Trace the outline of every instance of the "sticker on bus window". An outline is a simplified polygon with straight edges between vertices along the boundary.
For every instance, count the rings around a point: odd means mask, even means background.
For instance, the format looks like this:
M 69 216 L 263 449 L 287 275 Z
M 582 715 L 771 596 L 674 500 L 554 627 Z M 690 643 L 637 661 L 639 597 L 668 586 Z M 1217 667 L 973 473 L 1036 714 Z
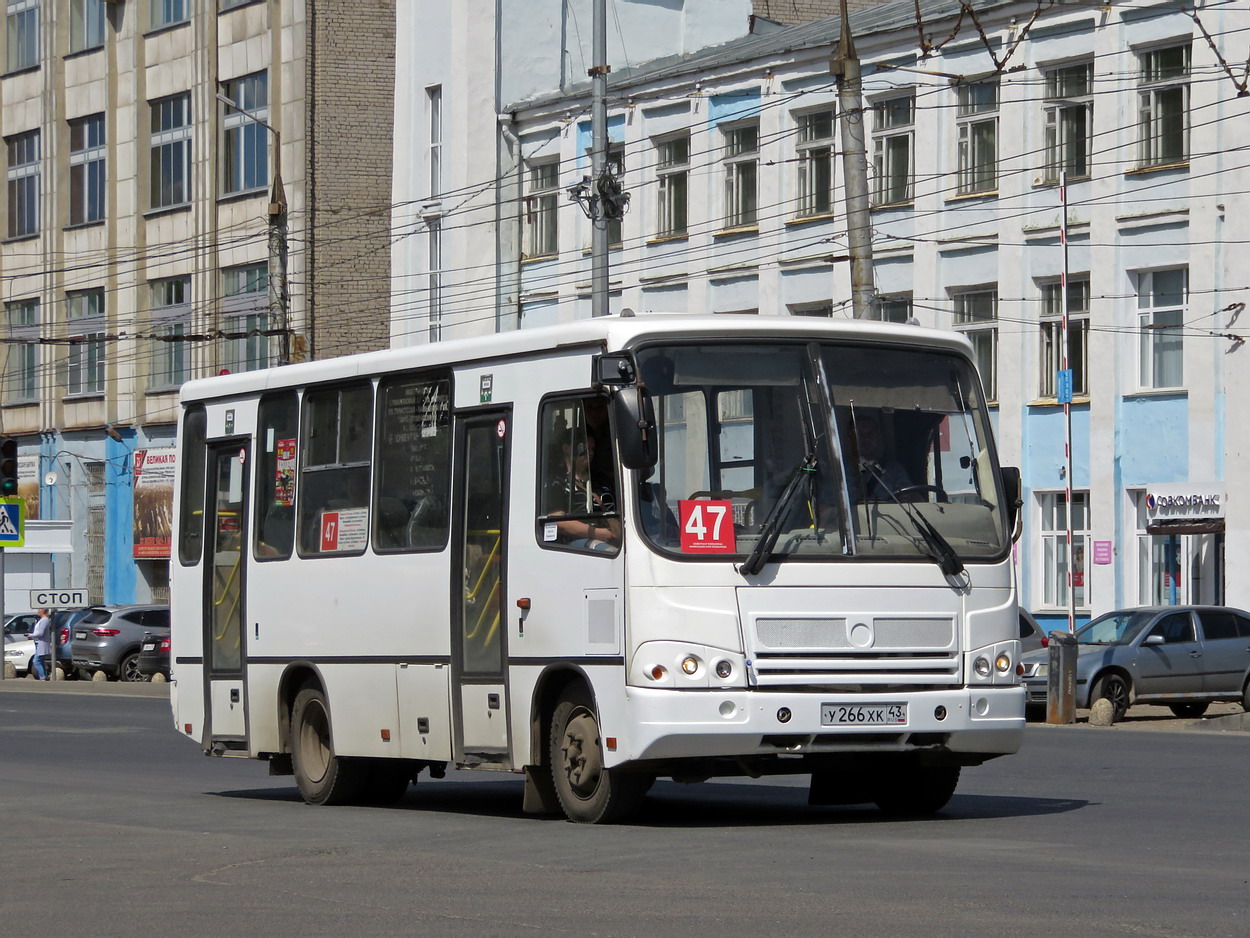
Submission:
M 363 550 L 367 542 L 367 508 L 323 512 L 321 518 L 321 531 L 320 548 L 322 552 Z
M 679 500 L 680 544 L 683 553 L 736 553 L 736 541 L 733 523 L 732 503 L 727 500 Z
M 276 462 L 274 500 L 274 506 L 289 507 L 294 505 L 295 463 L 296 455 L 296 440 L 293 438 L 276 441 Z

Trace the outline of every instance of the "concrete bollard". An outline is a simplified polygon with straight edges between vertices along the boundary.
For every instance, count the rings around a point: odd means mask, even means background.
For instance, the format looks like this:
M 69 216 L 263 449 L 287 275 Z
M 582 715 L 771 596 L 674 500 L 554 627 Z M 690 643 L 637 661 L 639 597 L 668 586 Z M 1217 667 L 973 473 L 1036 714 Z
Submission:
M 1077 655 L 1078 648 L 1074 635 L 1066 630 L 1057 630 L 1050 632 L 1048 646 L 1047 699 L 1047 712 L 1046 723 L 1051 724 L 1075 724 L 1075 690 Z
M 1099 726 L 1112 726 L 1115 721 L 1115 712 L 1113 703 L 1106 698 L 1100 698 L 1092 703 L 1088 721 L 1090 725 Z
M 15 679 L 17 675 L 15 665 L 11 662 L 5 662 L 3 666 L 4 668 L 4 679 Z

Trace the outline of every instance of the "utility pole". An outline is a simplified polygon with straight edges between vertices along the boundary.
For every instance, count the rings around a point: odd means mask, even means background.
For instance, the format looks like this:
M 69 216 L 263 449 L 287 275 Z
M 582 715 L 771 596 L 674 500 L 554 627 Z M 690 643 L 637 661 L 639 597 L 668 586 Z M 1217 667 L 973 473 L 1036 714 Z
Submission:
M 879 319 L 874 286 L 866 144 L 860 66 L 853 43 L 846 0 L 841 0 L 841 25 L 837 52 L 830 65 L 830 72 L 837 78 L 839 122 L 841 132 L 848 249 L 851 266 L 852 315 L 857 319 Z
M 281 134 L 274 127 L 250 113 L 220 91 L 216 97 L 239 114 L 265 129 L 274 136 L 273 181 L 267 210 L 268 226 L 268 293 L 271 329 L 275 322 L 280 330 L 279 365 L 289 364 L 291 360 L 291 339 L 289 295 L 287 275 L 288 243 L 288 222 L 287 205 L 281 173 Z

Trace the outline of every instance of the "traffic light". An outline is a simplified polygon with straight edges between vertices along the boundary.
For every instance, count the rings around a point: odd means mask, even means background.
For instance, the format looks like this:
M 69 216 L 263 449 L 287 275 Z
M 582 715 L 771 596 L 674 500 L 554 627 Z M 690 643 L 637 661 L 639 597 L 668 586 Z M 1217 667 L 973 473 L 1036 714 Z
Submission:
M 18 444 L 16 438 L 6 437 L 0 443 L 0 497 L 16 496 L 18 492 Z

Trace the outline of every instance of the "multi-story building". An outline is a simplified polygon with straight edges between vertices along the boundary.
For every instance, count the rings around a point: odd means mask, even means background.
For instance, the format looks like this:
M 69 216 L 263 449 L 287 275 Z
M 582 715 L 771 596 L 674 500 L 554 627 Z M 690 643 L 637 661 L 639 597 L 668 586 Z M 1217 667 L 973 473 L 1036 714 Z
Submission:
M 1004 461 L 1022 465 L 1027 495 L 1018 553 L 1022 602 L 1049 624 L 1065 623 L 1071 602 L 1079 619 L 1122 605 L 1203 601 L 1249 605 L 1250 509 L 1236 487 L 1250 457 L 1250 426 L 1239 420 L 1235 401 L 1247 399 L 1244 303 L 1250 294 L 1237 249 L 1250 233 L 1244 197 L 1250 127 L 1244 70 L 1250 13 L 1244 4 L 957 2 L 899 0 L 860 10 L 850 19 L 864 75 L 862 122 L 867 143 L 876 300 L 874 316 L 965 333 L 980 363 Z M 691 3 L 669 8 L 624 2 L 610 26 L 609 157 L 623 164 L 630 211 L 611 231 L 610 311 L 851 316 L 837 87 L 829 63 L 840 33 L 838 17 L 689 48 Z M 444 20 L 462 46 L 495 44 L 494 69 L 473 79 L 494 92 L 494 112 L 438 136 L 441 165 L 465 165 L 466 153 L 480 156 L 456 182 L 457 210 L 439 215 L 437 232 L 447 249 L 429 264 L 433 228 L 411 219 L 411 240 L 396 252 L 395 341 L 423 341 L 436 307 L 443 336 L 562 322 L 590 316 L 590 225 L 567 192 L 590 172 L 589 84 L 567 67 L 557 75 L 538 70 L 532 55 L 549 34 L 562 62 L 589 63 L 591 37 L 536 18 L 514 29 L 487 16 L 475 23 Z M 440 86 L 438 62 L 417 43 L 398 64 L 399 111 L 415 129 L 405 153 L 396 151 L 397 202 L 421 200 L 419 180 L 432 146 L 416 89 Z M 652 46 L 640 44 L 638 17 L 651 17 Z
M 187 378 L 386 346 L 388 340 L 391 126 L 393 95 L 394 1 L 303 0 L 6 0 L 0 123 L 7 158 L 0 268 L 4 292 L 0 433 L 18 437 L 28 506 L 39 519 L 72 520 L 71 553 L 53 555 L 53 585 L 87 587 L 91 602 L 144 601 L 163 597 L 167 589 L 169 490 L 177 390 Z

